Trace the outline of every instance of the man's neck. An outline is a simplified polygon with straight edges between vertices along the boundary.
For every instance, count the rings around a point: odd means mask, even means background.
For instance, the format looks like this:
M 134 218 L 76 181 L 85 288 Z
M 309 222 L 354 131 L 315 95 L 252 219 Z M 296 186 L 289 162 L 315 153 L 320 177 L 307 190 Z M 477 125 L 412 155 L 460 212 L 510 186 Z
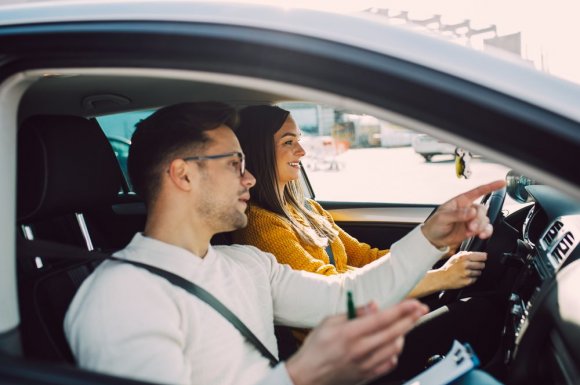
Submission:
M 184 215 L 183 211 L 171 214 L 167 209 L 161 210 L 154 209 L 149 212 L 143 234 L 148 237 L 185 249 L 198 256 L 204 258 L 208 250 L 210 240 L 213 235 L 203 224 L 196 223 L 194 219 L 190 216 L 186 216 L 184 220 L 178 220 Z

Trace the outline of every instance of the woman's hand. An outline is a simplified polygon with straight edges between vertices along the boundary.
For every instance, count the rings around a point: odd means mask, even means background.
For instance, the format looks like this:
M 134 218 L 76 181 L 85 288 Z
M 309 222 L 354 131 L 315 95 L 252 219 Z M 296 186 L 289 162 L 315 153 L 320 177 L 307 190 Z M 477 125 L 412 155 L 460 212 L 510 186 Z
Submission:
M 485 262 L 487 258 L 487 253 L 481 252 L 472 252 L 462 251 L 450 257 L 442 267 L 436 270 L 443 279 L 441 280 L 442 284 L 441 290 L 456 289 L 462 288 L 468 285 L 475 283 L 485 267 Z
M 424 277 L 411 291 L 408 295 L 409 298 L 420 298 L 443 290 L 458 289 L 474 283 L 481 274 L 485 266 L 485 262 L 487 258 L 487 253 L 483 252 L 473 252 L 461 251 L 448 259 L 442 267 L 428 271 Z

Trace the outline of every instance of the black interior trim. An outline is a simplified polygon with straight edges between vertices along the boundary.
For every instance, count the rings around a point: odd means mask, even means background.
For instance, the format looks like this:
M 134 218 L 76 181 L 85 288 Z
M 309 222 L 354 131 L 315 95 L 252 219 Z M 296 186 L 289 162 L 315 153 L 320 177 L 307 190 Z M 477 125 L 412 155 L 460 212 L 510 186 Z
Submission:
M 76 385 L 80 384 L 87 385 L 145 385 L 153 383 L 132 380 L 124 378 L 110 376 L 76 368 L 55 365 L 15 358 L 0 354 L 0 385 Z
M 340 209 L 346 209 L 369 208 L 405 208 L 412 207 L 431 208 L 434 210 L 438 205 L 426 204 L 414 204 L 394 203 L 372 202 L 355 202 L 333 201 L 316 201 L 327 210 Z
M 21 341 L 20 330 L 17 326 L 11 329 L 4 332 L 0 333 L 0 354 L 6 354 L 14 356 L 21 356 L 22 354 Z

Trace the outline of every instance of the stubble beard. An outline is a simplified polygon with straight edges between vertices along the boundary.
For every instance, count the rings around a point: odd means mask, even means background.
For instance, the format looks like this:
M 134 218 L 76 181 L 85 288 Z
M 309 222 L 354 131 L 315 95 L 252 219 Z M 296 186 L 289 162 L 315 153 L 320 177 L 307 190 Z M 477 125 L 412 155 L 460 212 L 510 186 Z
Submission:
M 218 232 L 223 232 L 236 230 L 245 227 L 248 221 L 247 216 L 244 212 L 240 212 L 235 206 L 229 206 L 225 203 L 215 202 L 215 200 L 211 198 L 211 194 L 207 194 L 200 202 L 198 209 L 198 214 L 205 218 L 207 223 Z

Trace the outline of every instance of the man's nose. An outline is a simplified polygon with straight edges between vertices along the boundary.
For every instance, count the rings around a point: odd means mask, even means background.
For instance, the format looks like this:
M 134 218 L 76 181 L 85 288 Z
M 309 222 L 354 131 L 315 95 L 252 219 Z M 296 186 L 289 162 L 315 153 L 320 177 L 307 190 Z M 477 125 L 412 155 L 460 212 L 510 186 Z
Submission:
M 241 179 L 241 184 L 246 187 L 248 188 L 252 188 L 256 183 L 256 180 L 252 173 L 248 170 L 246 169 L 244 174 L 242 178 Z

